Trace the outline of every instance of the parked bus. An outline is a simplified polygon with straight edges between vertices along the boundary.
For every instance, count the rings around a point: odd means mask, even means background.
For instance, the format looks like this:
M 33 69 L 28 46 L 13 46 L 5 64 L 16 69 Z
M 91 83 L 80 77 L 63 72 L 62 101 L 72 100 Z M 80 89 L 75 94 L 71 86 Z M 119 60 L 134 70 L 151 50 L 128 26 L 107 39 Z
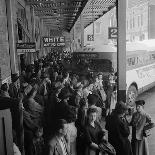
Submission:
M 138 94 L 139 94 L 149 89 L 154 86 L 155 86 L 155 46 L 151 45 L 152 40 L 148 40 L 150 41 L 137 42 L 133 43 L 127 43 L 126 48 L 126 83 L 127 97 L 127 101 L 128 105 L 133 106 L 134 106 L 134 102 Z M 81 72 L 84 71 L 86 73 L 87 71 L 98 72 L 102 72 L 107 75 L 111 72 L 116 72 L 117 70 L 117 50 L 116 46 L 112 45 L 99 45 L 97 46 L 89 47 L 79 50 L 75 51 L 73 54 L 73 61 L 75 63 L 69 66 L 75 67 L 74 66 Z M 75 68 L 73 69 L 76 70 Z

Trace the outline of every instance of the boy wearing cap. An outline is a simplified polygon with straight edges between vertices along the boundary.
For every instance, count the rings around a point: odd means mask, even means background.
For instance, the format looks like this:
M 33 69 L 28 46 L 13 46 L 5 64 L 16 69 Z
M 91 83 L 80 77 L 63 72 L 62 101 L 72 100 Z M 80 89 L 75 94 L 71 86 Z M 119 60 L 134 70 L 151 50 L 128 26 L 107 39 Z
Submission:
M 132 128 L 132 145 L 133 155 L 149 155 L 148 145 L 146 131 L 154 127 L 154 124 L 150 116 L 144 111 L 144 107 L 145 101 L 143 100 L 139 100 L 135 102 L 136 104 L 136 112 L 134 113 L 130 124 L 131 124 Z

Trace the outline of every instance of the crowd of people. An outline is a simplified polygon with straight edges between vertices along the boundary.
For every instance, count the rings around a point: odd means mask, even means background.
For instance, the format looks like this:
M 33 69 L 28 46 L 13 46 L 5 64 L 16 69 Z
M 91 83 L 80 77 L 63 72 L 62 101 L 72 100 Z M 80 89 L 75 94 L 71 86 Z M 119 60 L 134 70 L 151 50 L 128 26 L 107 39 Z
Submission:
M 0 100 L 7 103 L 11 98 L 11 107 L 14 102 L 18 102 L 23 115 L 24 150 L 26 155 L 40 155 L 44 154 L 49 155 L 99 155 L 99 154 L 106 155 L 148 155 L 147 140 L 147 135 L 145 131 L 152 128 L 154 124 L 150 116 L 143 111 L 143 106 L 146 102 L 142 100 L 136 101 L 136 112 L 134 113 L 130 122 L 125 118 L 128 111 L 128 108 L 125 103 L 121 101 L 115 105 L 116 99 L 116 85 L 114 85 L 116 79 L 114 74 L 110 74 L 108 81 L 104 81 L 102 72 L 92 75 L 83 75 L 72 72 L 68 72 L 62 62 L 56 57 L 52 55 L 48 55 L 46 58 L 38 60 L 32 65 L 27 65 L 19 77 L 18 74 L 12 74 L 12 82 L 9 86 L 7 83 L 2 84 L 0 95 L 1 96 Z M 14 148 L 15 154 L 20 155 L 21 149 L 16 139 L 18 139 L 18 121 L 14 117 L 15 109 L 11 110 L 13 119 L 13 132 Z M 132 126 L 132 141 L 129 140 L 130 131 L 129 126 Z

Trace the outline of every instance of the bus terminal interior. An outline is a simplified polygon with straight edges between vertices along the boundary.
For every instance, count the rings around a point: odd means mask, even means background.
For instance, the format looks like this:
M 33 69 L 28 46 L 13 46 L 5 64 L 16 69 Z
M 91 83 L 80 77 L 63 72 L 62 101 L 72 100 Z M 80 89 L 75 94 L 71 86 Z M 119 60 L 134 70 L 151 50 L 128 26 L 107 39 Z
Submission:
M 139 93 L 145 92 L 155 85 L 155 80 L 150 79 L 155 76 L 155 43 L 155 38 L 154 23 L 150 24 L 148 32 L 148 38 L 140 32 L 140 40 L 132 42 L 137 37 L 129 37 L 129 28 L 134 26 L 136 22 L 134 18 L 137 14 L 132 10 L 136 10 L 140 5 L 141 9 L 147 5 L 151 13 L 155 12 L 155 2 L 151 0 L 54 0 L 0 0 L 0 84 L 1 88 L 0 95 L 0 155 L 101 155 L 150 155 L 148 154 L 136 154 L 131 143 L 131 127 L 129 125 L 136 106 L 144 103 L 136 103 L 136 99 Z M 126 117 L 126 125 L 122 119 L 125 135 L 125 147 L 119 150 L 114 141 L 110 141 L 110 133 L 115 125 L 106 122 L 113 111 L 118 108 L 122 108 L 124 113 L 120 117 Z M 87 129 L 91 126 L 84 123 L 89 122 L 94 113 L 96 114 L 96 121 L 99 125 L 92 126 L 97 133 L 101 128 L 105 135 L 102 138 L 102 143 L 97 144 L 89 134 L 93 129 Z M 142 21 L 142 16 L 138 15 L 137 20 L 138 25 L 145 25 Z M 149 122 L 149 129 L 154 128 L 154 124 L 150 117 Z M 148 15 L 150 22 L 152 16 Z M 68 125 L 65 132 L 65 124 Z M 136 52 L 140 52 L 139 56 Z M 107 148 L 101 144 L 105 144 Z M 140 70 L 135 69 L 140 68 Z

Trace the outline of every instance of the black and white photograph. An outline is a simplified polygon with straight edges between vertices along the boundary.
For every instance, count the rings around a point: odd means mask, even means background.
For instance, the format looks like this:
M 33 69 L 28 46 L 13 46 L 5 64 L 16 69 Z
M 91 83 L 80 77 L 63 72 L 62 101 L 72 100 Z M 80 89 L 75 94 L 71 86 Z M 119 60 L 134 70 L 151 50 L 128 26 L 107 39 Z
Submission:
M 155 155 L 155 0 L 0 0 L 0 155 Z

